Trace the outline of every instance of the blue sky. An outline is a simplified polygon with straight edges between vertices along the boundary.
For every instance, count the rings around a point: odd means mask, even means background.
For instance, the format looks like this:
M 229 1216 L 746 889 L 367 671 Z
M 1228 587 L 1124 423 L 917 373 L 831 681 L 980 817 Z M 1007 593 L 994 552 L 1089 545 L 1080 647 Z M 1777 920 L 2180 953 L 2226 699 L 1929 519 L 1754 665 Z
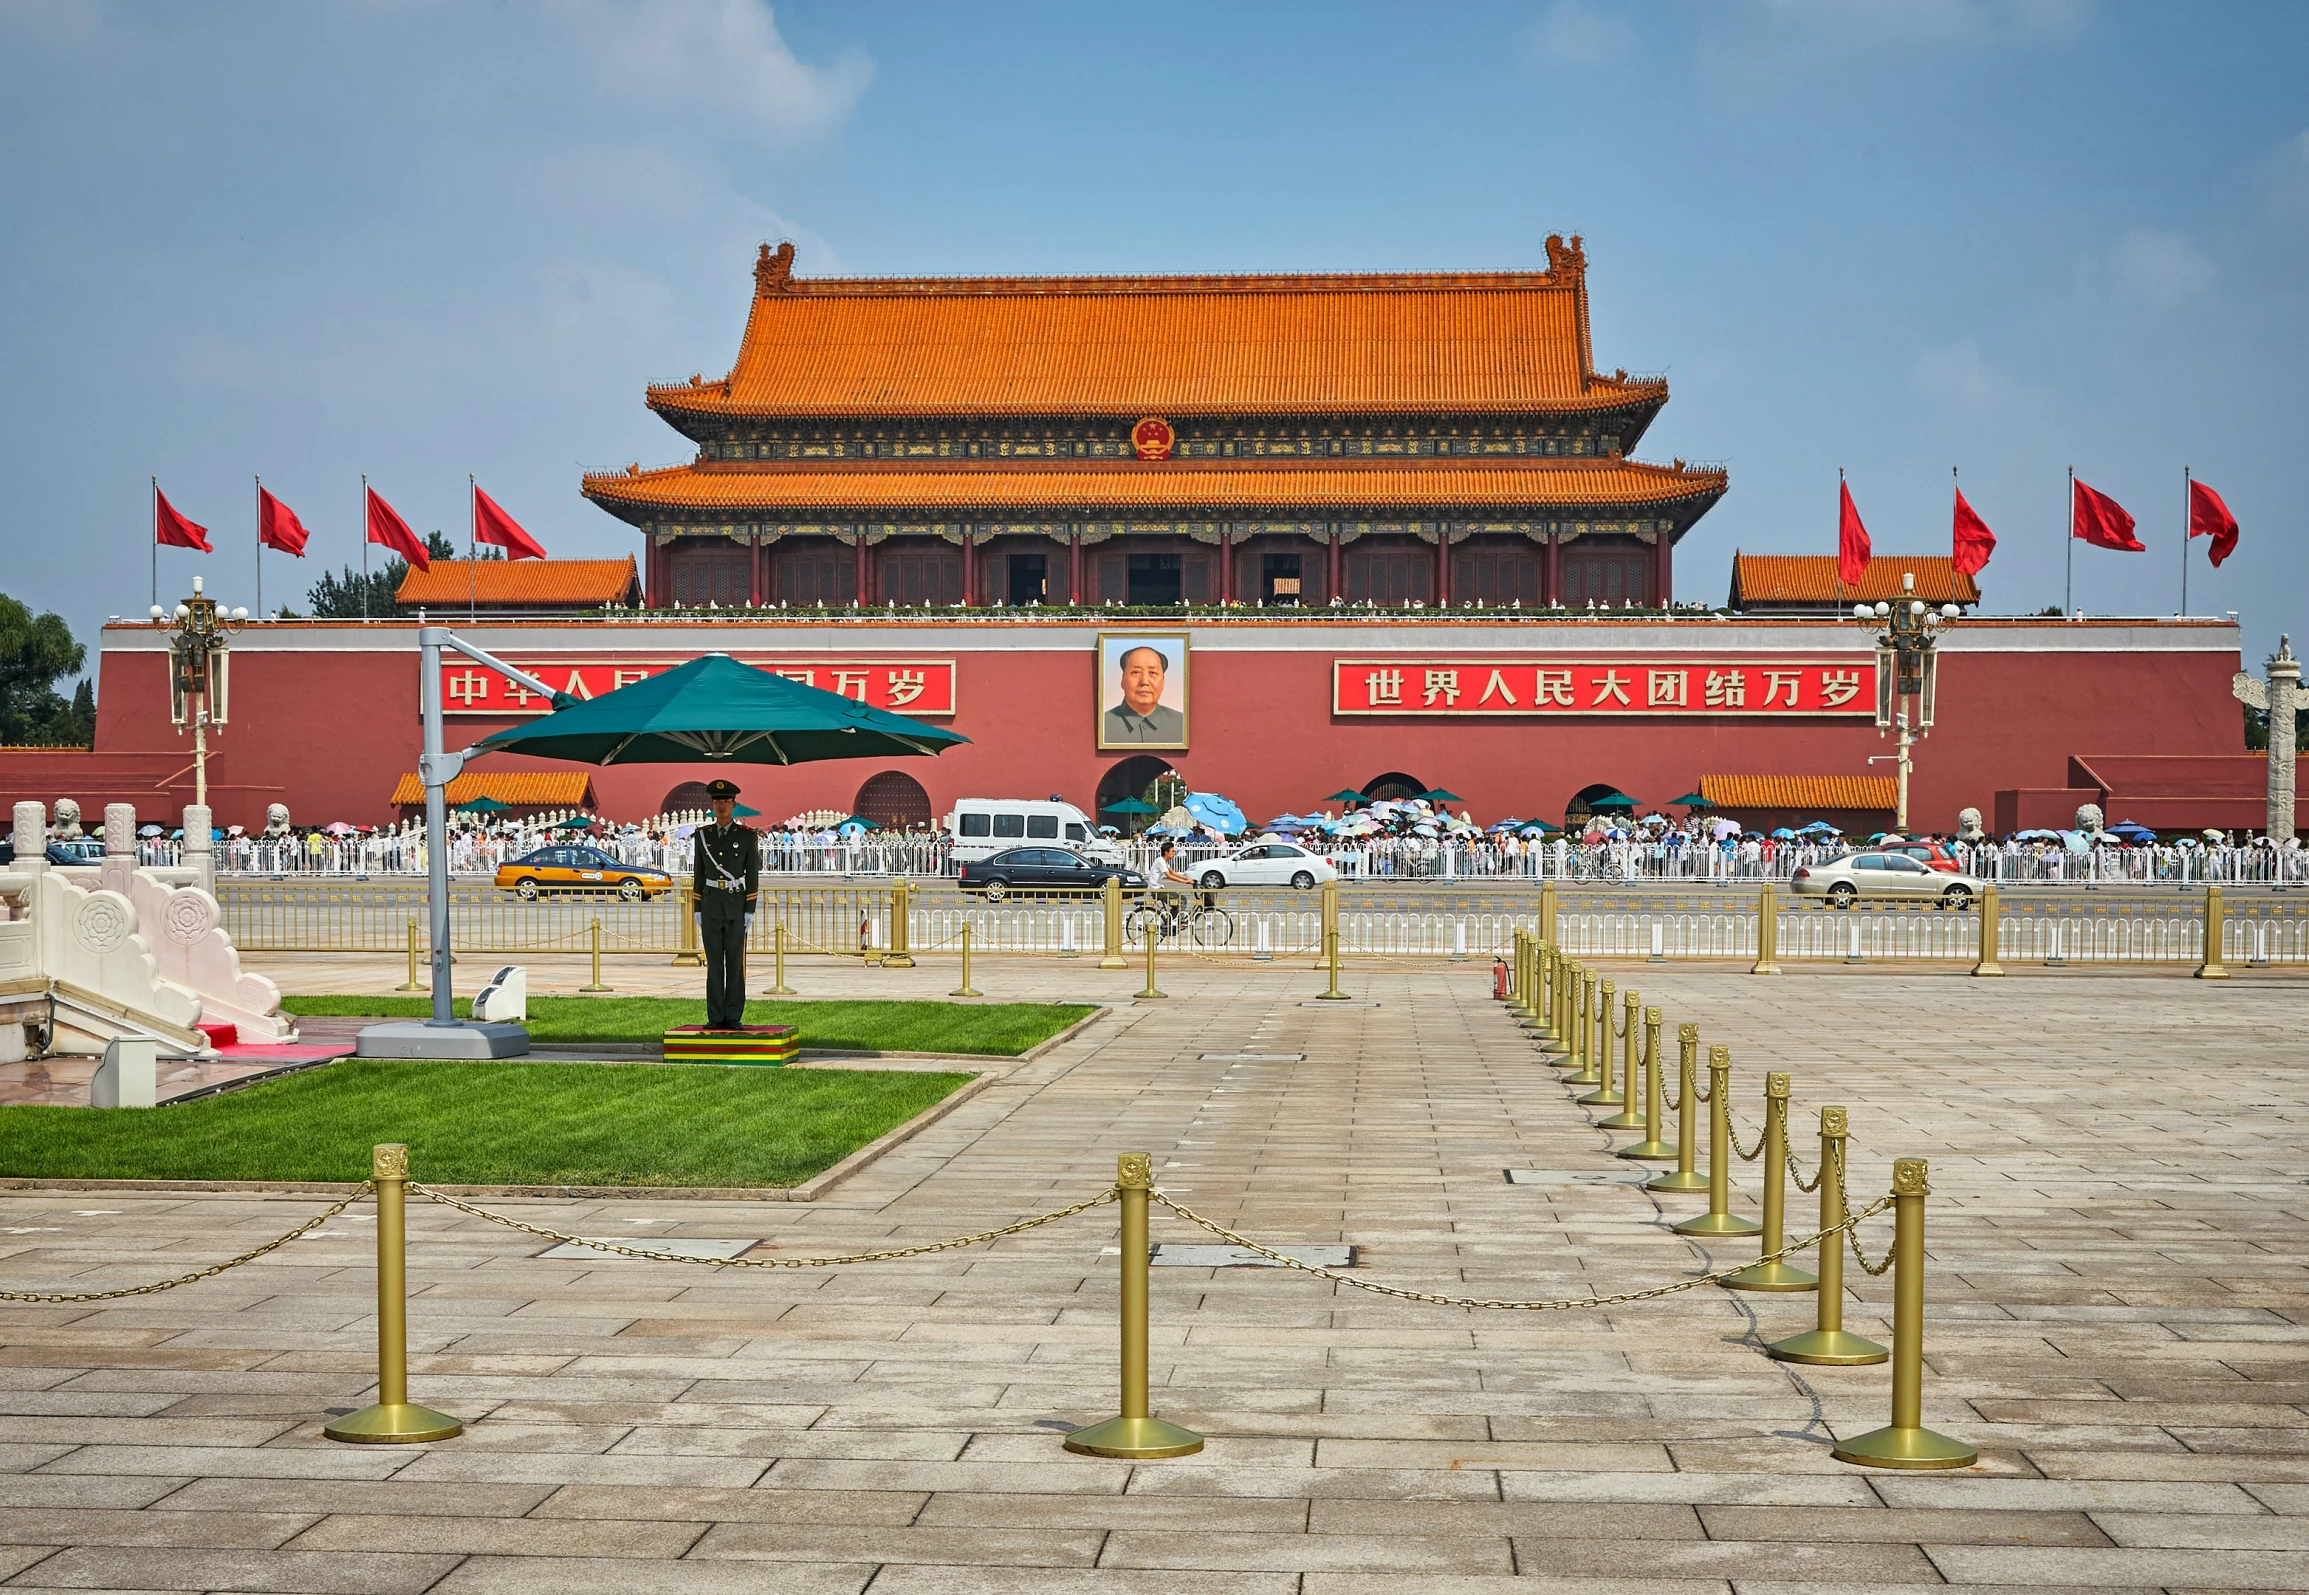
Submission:
M 218 554 L 162 553 L 164 593 L 204 571 L 229 602 L 252 602 L 253 472 L 316 531 L 305 567 L 268 555 L 265 599 L 298 602 L 318 569 L 357 560 L 360 471 L 418 527 L 462 532 L 468 470 L 559 555 L 631 552 L 633 534 L 577 496 L 580 469 L 677 460 L 685 445 L 642 407 L 644 383 L 727 369 L 743 319 L 754 243 L 790 235 L 806 274 L 1529 268 L 1552 230 L 1586 235 L 1599 364 L 1669 374 L 1674 396 L 1641 452 L 1729 462 L 1732 492 L 1678 551 L 1679 594 L 1720 600 L 1732 550 L 1827 551 L 1841 465 L 1882 551 L 1945 551 L 1951 464 L 2003 543 L 1984 579 L 1995 610 L 2060 602 L 2067 466 L 2137 515 L 2149 554 L 2077 551 L 2076 602 L 2093 612 L 2170 613 L 2177 607 L 2183 465 L 2219 487 L 2245 526 L 2237 556 L 2189 578 L 2193 612 L 2241 611 L 2253 653 L 2309 626 L 2309 547 L 2295 478 L 2309 404 L 2309 6 L 2158 7 L 2073 0 L 1738 0 L 1498 5 L 760 5 L 755 0 L 136 5 L 0 0 L 0 442 L 9 467 L 6 591 L 65 614 L 81 633 L 148 602 L 148 475 L 218 537 Z

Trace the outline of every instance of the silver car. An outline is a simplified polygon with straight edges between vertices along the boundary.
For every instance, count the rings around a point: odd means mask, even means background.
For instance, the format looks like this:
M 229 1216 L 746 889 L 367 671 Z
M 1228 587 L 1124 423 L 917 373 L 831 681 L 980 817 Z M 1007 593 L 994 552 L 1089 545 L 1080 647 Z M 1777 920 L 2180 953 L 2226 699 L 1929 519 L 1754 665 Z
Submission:
M 1931 900 L 1951 909 L 1966 909 L 1982 891 L 1982 882 L 1970 875 L 1937 870 L 1902 852 L 1861 852 L 1827 863 L 1799 867 L 1790 878 L 1795 894 L 1825 896 L 1836 906 L 1844 908 L 1860 897 Z

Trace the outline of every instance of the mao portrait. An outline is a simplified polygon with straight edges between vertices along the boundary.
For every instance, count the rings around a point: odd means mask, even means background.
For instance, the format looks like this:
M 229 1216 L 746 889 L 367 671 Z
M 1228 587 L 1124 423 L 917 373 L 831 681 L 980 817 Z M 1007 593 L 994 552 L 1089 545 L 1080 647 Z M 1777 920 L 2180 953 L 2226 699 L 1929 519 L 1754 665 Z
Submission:
M 1104 633 L 1099 637 L 1097 746 L 1100 750 L 1142 748 L 1184 749 L 1188 744 L 1188 641 L 1184 632 L 1161 633 Z

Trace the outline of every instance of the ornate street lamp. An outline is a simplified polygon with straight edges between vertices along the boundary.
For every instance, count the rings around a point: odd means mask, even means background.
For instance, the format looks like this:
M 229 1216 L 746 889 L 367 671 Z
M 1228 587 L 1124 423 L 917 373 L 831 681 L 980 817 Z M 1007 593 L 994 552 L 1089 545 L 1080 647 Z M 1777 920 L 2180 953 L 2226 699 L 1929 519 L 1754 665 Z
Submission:
M 154 628 L 175 633 L 169 637 L 171 720 L 180 730 L 189 726 L 195 738 L 195 805 L 207 813 L 205 766 L 209 725 L 223 726 L 228 720 L 228 640 L 245 628 L 249 615 L 245 607 L 226 611 L 202 592 L 202 578 L 194 577 L 192 596 L 168 612 L 156 603 L 149 611 Z
M 1856 603 L 1851 615 L 1858 622 L 1880 628 L 1877 643 L 1877 726 L 1881 735 L 1896 730 L 1898 753 L 1871 757 L 1869 763 L 1895 761 L 1897 770 L 1896 831 L 1905 836 L 1909 827 L 1909 794 L 1913 764 L 1911 748 L 1928 734 L 1934 723 L 1938 632 L 1944 623 L 1957 619 L 1962 612 L 1953 602 L 1938 609 L 1914 597 L 1914 574 L 1903 574 L 1903 596 L 1895 602 Z

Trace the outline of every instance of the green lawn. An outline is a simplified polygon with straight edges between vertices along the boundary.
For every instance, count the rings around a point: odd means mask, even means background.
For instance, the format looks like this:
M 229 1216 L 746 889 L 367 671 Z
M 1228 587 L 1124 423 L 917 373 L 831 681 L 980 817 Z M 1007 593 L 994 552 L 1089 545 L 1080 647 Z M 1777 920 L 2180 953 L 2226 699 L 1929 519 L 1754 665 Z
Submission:
M 1017 1056 L 1082 1019 L 1090 1009 L 1085 1005 L 948 1003 L 927 1001 L 755 1001 L 746 1004 L 748 1023 L 798 1025 L 803 1046 L 816 1049 L 944 1053 L 1004 1057 Z M 528 1027 L 536 1042 L 656 1042 L 670 1026 L 704 1023 L 704 1000 L 683 998 L 541 996 L 530 999 Z M 284 997 L 282 1007 L 292 1014 L 394 1017 L 429 1017 L 431 998 L 419 996 L 314 995 Z M 460 1018 L 468 1016 L 468 1000 L 459 998 L 454 1009 Z
M 972 1077 L 952 1072 L 858 1071 L 598 1063 L 446 1063 L 349 1059 L 238 1091 L 152 1111 L 33 1106 L 0 1107 L 0 1174 L 23 1177 L 277 1180 L 366 1179 L 374 1143 L 407 1142 L 413 1178 L 447 1184 L 544 1184 L 738 1187 L 795 1185 L 936 1102 Z

